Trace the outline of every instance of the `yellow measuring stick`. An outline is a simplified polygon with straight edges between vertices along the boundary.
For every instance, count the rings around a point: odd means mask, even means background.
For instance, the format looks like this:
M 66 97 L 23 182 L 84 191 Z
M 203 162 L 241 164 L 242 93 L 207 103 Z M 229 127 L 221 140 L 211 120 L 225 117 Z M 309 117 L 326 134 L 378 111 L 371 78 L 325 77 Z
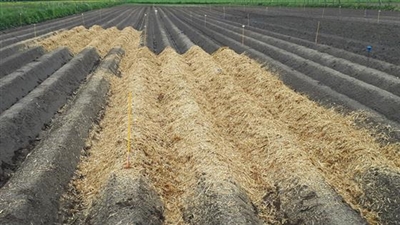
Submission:
M 132 105 L 132 93 L 130 92 L 128 96 L 128 115 L 127 138 L 127 161 L 125 167 L 126 168 L 130 168 L 130 162 L 131 144 L 131 129 Z

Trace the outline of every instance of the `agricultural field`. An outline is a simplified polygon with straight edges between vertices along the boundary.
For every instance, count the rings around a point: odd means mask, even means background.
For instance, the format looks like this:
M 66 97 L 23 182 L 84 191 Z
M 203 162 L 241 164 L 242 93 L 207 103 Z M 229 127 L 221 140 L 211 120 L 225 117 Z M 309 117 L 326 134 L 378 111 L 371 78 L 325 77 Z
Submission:
M 256 6 L 275 6 L 298 7 L 338 7 L 340 6 L 346 8 L 366 8 L 375 9 L 379 8 L 383 9 L 392 10 L 398 7 L 399 1 L 397 0 L 167 0 L 169 1 L 161 0 L 125 0 L 124 3 L 145 4 L 189 4 L 202 5 L 206 4 L 215 5 L 234 5 L 241 6 L 239 5 Z
M 367 9 L 258 7 L 254 6 L 200 6 L 119 5 L 115 7 L 90 11 L 33 25 L 4 30 L 0 36 L 0 224 L 298 224 L 400 224 L 400 124 L 400 54 L 400 12 Z

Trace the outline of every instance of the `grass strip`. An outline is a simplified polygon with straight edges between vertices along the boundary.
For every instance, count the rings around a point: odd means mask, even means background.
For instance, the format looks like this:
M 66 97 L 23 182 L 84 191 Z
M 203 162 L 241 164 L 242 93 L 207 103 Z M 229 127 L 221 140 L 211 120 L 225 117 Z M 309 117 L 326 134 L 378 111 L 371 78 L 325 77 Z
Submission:
M 33 24 L 52 19 L 59 18 L 96 9 L 105 8 L 117 5 L 122 3 L 120 1 L 112 2 L 101 1 L 99 2 L 95 1 L 83 2 L 77 2 L 50 1 L 46 2 L 0 2 L 0 30 L 26 25 Z

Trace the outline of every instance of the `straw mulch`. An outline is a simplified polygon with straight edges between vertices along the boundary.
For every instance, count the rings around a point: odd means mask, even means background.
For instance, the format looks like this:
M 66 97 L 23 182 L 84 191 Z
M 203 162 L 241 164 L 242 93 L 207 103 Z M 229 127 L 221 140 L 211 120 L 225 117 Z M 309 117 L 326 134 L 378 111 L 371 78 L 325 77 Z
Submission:
M 97 34 L 87 46 L 95 47 L 101 57 L 103 57 L 107 54 L 111 47 L 118 46 L 118 44 L 114 42 L 116 38 L 124 36 L 122 32 L 115 27 L 111 27 L 111 28 L 105 30 L 101 28 L 102 30 L 99 29 L 99 31 Z M 90 31 L 93 27 L 88 30 Z
M 275 182 L 290 186 L 287 180 L 294 177 L 305 183 L 325 179 L 354 208 L 359 210 L 372 224 L 377 222 L 376 214 L 363 208 L 357 203 L 363 193 L 353 178 L 372 166 L 385 166 L 397 171 L 400 165 L 399 148 L 395 145 L 383 146 L 375 141 L 370 131 L 356 127 L 354 121 L 359 114 L 344 116 L 331 109 L 327 109 L 286 87 L 281 81 L 261 67 L 258 63 L 243 55 L 239 55 L 228 49 L 223 48 L 211 56 L 198 47 L 193 47 L 181 56 L 169 47 L 156 57 L 148 48 L 139 48 L 140 33 L 128 27 L 121 32 L 114 28 L 105 30 L 96 26 L 88 30 L 78 27 L 39 42 L 50 50 L 65 44 L 77 53 L 86 46 L 95 46 L 103 56 L 113 47 L 121 47 L 127 52 L 120 65 L 121 77 L 109 77 L 111 85 L 108 103 L 101 121 L 92 131 L 85 152 L 72 185 L 78 194 L 85 212 L 99 196 L 111 173 L 135 178 L 142 176 L 150 180 L 164 203 L 166 224 L 185 224 L 184 213 L 193 206 L 202 204 L 201 199 L 195 192 L 200 180 L 208 187 L 220 187 L 220 194 L 224 192 L 224 182 L 234 183 L 241 187 L 257 208 L 262 219 L 267 223 L 280 223 L 275 208 L 266 206 L 264 196 L 275 191 Z M 131 169 L 127 171 L 123 167 L 126 162 L 127 140 L 128 107 L 132 107 Z M 132 93 L 132 102 L 128 103 L 128 93 Z
M 363 194 L 358 185 L 354 182 L 354 178 L 370 167 L 388 167 L 399 172 L 399 151 L 398 145 L 383 146 L 374 139 L 371 131 L 355 126 L 355 119 L 363 116 L 357 113 L 344 116 L 332 109 L 327 109 L 310 100 L 305 96 L 299 94 L 287 87 L 275 76 L 266 71 L 256 62 L 243 55 L 239 55 L 228 49 L 221 49 L 212 56 L 235 81 L 247 94 L 256 99 L 260 107 L 264 108 L 277 120 L 286 125 L 289 131 L 297 138 L 299 143 L 307 153 L 314 167 L 321 171 L 330 184 L 355 208 L 360 210 L 371 223 L 376 223 L 377 219 L 375 214 L 364 209 L 358 204 L 359 198 Z
M 72 190 L 69 194 L 74 195 L 78 195 L 74 197 L 79 200 L 79 204 L 76 208 L 84 209 L 84 213 L 87 213 L 93 201 L 103 185 L 107 182 L 108 177 L 113 173 L 116 173 L 121 170 L 125 162 L 126 154 L 126 136 L 127 110 L 128 106 L 127 97 L 133 82 L 132 76 L 125 76 L 119 77 L 115 76 L 107 77 L 111 85 L 109 93 L 109 98 L 107 104 L 107 108 L 104 112 L 101 122 L 94 127 L 86 144 L 85 151 L 81 158 L 81 162 L 78 166 L 78 169 L 74 178 L 70 185 Z M 119 47 L 126 48 L 134 43 L 138 43 L 140 33 L 130 28 L 126 28 L 120 34 L 116 40 L 108 46 L 108 51 L 113 47 Z M 133 61 L 137 49 L 133 48 L 125 53 Z M 120 64 L 121 70 L 126 69 L 125 56 Z M 133 173 L 138 170 L 132 170 Z M 79 213 L 74 211 L 71 213 Z
M 188 210 L 189 206 L 199 206 L 194 208 L 199 209 L 204 203 L 196 191 L 199 181 L 202 180 L 204 186 L 209 188 L 219 196 L 224 194 L 224 190 L 228 190 L 228 183 L 236 183 L 243 185 L 251 180 L 251 175 L 244 163 L 229 143 L 227 143 L 215 127 L 214 120 L 211 114 L 202 108 L 197 100 L 200 97 L 191 83 L 188 82 L 188 77 L 193 76 L 189 66 L 185 64 L 183 58 L 171 49 L 166 49 L 159 57 L 163 63 L 161 75 L 164 79 L 164 84 L 169 87 L 162 100 L 165 105 L 165 115 L 169 117 L 171 121 L 166 128 L 170 139 L 175 141 L 171 147 L 172 154 L 177 154 L 183 165 L 181 174 L 177 174 L 183 179 L 181 185 L 184 192 L 180 197 L 181 199 L 179 204 L 183 204 L 184 209 Z M 203 212 L 195 211 L 195 216 L 204 215 Z M 215 201 L 225 201 L 225 199 L 215 199 Z M 216 190 L 214 185 L 218 185 L 220 188 Z M 229 196 L 233 200 L 237 196 Z
M 268 111 L 261 107 L 257 100 L 253 97 L 245 93 L 243 89 L 236 85 L 232 77 L 226 74 L 222 66 L 215 62 L 214 58 L 204 53 L 193 48 L 186 53 L 187 60 L 190 64 L 194 74 L 192 83 L 197 84 L 197 89 L 204 93 L 208 101 L 211 105 L 210 109 L 221 132 L 236 148 L 237 154 L 241 154 L 241 160 L 247 170 L 252 174 L 252 178 L 245 187 L 250 196 L 259 209 L 261 218 L 270 223 L 279 223 L 278 218 L 275 218 L 275 208 L 266 208 L 263 197 L 269 192 L 273 192 L 273 183 L 286 181 L 295 178 L 300 179 L 302 184 L 308 184 L 313 187 L 312 182 L 318 180 L 322 180 L 320 173 L 313 167 L 309 158 L 302 147 L 298 142 L 295 136 L 288 131 L 286 125 L 272 117 Z M 203 93 L 198 93 L 197 97 Z M 202 61 L 198 60 L 201 57 Z
M 104 57 L 107 53 L 115 39 L 115 37 L 119 36 L 121 31 L 114 27 L 106 30 L 96 24 L 89 29 L 84 28 L 86 27 L 80 26 L 76 27 L 70 30 L 63 31 L 47 38 L 37 41 L 36 44 L 44 47 L 47 51 L 51 51 L 61 46 L 65 46 L 69 48 L 73 52 L 71 53 L 77 54 L 85 48 L 91 46 L 96 48 L 101 56 Z

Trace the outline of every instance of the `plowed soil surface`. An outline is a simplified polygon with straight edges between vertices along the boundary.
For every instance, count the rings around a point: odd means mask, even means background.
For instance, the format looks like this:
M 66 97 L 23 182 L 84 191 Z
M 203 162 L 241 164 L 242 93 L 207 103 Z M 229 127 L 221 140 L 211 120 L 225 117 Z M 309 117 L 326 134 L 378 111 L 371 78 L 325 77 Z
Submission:
M 378 222 L 377 214 L 360 203 L 363 195 L 360 185 L 353 178 L 372 167 L 386 167 L 397 171 L 400 164 L 396 145 L 383 146 L 376 142 L 369 131 L 357 127 L 354 121 L 359 115 L 344 116 L 334 111 L 320 106 L 306 97 L 294 92 L 256 62 L 243 55 L 239 55 L 225 47 L 211 55 L 194 46 L 182 55 L 167 47 L 160 55 L 156 55 L 147 49 L 139 46 L 139 33 L 130 29 L 119 31 L 112 28 L 107 30 L 94 27 L 87 30 L 79 27 L 59 35 L 69 40 L 61 43 L 77 51 L 90 43 L 98 49 L 110 49 L 109 42 L 95 40 L 105 34 L 124 36 L 126 51 L 120 66 L 121 76 L 112 77 L 108 103 L 101 121 L 92 132 L 74 180 L 69 187 L 75 196 L 70 193 L 63 198 L 80 199 L 67 220 L 84 220 L 110 176 L 114 174 L 130 177 L 146 177 L 160 196 L 165 207 L 165 224 L 186 224 L 185 214 L 192 207 L 200 207 L 201 202 L 196 195 L 196 187 L 200 179 L 209 184 L 225 187 L 225 181 L 239 185 L 257 209 L 258 215 L 264 222 L 280 223 L 284 221 L 273 204 L 266 204 L 266 194 L 278 192 L 277 187 L 281 185 L 291 186 L 286 179 L 300 179 L 306 181 L 318 177 L 326 182 L 343 197 L 345 201 L 372 223 Z M 124 168 L 127 158 L 128 107 L 132 107 L 132 112 L 130 170 Z M 50 49 L 58 46 L 58 35 L 40 42 Z M 75 41 L 88 34 L 93 38 L 81 44 Z M 132 102 L 127 101 L 132 93 Z M 217 192 L 225 192 L 220 187 Z
M 0 36 L 2 57 L 0 63 L 6 69 L 0 73 L 0 89 L 7 105 L 1 108 L 0 117 L 0 205 L 0 224 L 29 224 L 31 220 L 39 224 L 293 224 L 400 224 L 400 158 L 399 133 L 400 85 L 396 35 L 398 24 L 395 12 L 383 12 L 379 22 L 373 12 L 365 11 L 365 15 L 356 10 L 327 10 L 322 17 L 320 9 L 253 8 L 220 6 L 210 7 L 119 6 L 102 11 L 93 11 L 85 14 L 85 21 L 79 16 L 50 21 L 37 26 L 39 37 L 22 42 L 34 35 L 19 28 L 3 32 Z M 367 36 L 365 27 L 373 27 L 380 35 Z M 315 23 L 323 24 L 315 42 Z M 373 44 L 373 51 L 367 54 L 363 48 Z

